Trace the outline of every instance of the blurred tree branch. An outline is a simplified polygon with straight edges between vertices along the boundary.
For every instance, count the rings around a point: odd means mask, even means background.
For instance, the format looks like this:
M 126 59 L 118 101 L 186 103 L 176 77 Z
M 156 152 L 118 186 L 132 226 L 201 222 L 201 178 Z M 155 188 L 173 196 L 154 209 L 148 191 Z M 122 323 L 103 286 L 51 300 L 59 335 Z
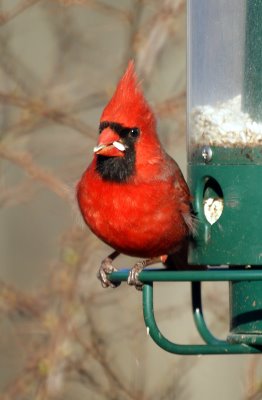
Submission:
M 9 149 L 6 145 L 0 144 L 0 157 L 13 163 L 17 165 L 21 168 L 30 176 L 34 179 L 42 183 L 59 196 L 66 200 L 71 200 L 70 192 L 66 186 L 59 178 L 55 177 L 53 173 L 49 173 L 43 169 L 38 165 L 34 163 L 30 155 L 26 153 L 23 153 Z
M 28 114 L 34 116 L 43 117 L 52 120 L 52 121 L 69 127 L 79 132 L 84 135 L 93 137 L 95 133 L 92 128 L 73 116 L 64 112 L 60 109 L 51 109 L 47 107 L 41 99 L 34 100 L 28 99 L 22 96 L 16 94 L 10 93 L 6 93 L 0 92 L 0 100 L 3 104 L 7 104 L 19 107 L 27 110 Z
M 14 7 L 10 10 L 9 11 L 0 13 L 0 26 L 3 25 L 7 23 L 16 17 L 21 13 L 25 11 L 30 7 L 33 5 L 37 4 L 40 0 L 21 0 L 18 4 L 18 5 Z

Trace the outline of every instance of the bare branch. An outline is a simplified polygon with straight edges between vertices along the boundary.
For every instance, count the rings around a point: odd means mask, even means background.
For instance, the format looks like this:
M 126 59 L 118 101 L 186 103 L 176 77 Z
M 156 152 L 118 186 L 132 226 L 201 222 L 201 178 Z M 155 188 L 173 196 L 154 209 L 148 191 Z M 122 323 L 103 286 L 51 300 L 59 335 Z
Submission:
M 0 191 L 0 207 L 13 207 L 17 205 L 22 203 L 27 202 L 30 200 L 35 188 L 32 187 L 32 184 L 31 179 L 26 178 L 21 184 L 14 185 L 12 188 L 7 188 L 1 185 L 0 186 L 1 190 Z
M 136 50 L 137 58 L 136 67 L 143 77 L 148 78 L 153 68 L 157 63 L 159 55 L 166 43 L 168 39 L 170 26 L 175 16 L 183 10 L 185 6 L 185 0 L 166 0 L 161 3 L 161 8 L 157 10 L 156 14 L 148 24 L 148 31 L 144 32 L 140 32 L 139 36 L 136 37 Z
M 97 0 L 53 0 L 65 6 L 87 6 L 96 10 L 97 11 L 105 13 L 109 16 L 112 16 L 124 21 L 130 22 L 131 18 L 129 12 L 122 10 L 119 8 L 106 4 L 101 1 Z
M 19 4 L 8 12 L 4 12 L 0 13 L 0 26 L 5 24 L 13 19 L 26 10 L 26 9 L 39 2 L 41 0 L 21 0 Z
M 154 106 L 154 110 L 159 117 L 162 118 L 176 116 L 174 115 L 180 114 L 185 110 L 186 104 L 186 93 L 183 89 L 183 91 L 174 97 L 167 99 L 161 103 L 159 103 Z
M 23 108 L 28 110 L 32 114 L 52 120 L 52 121 L 69 127 L 77 131 L 86 136 L 93 137 L 96 133 L 93 128 L 76 118 L 71 115 L 64 112 L 59 109 L 52 109 L 48 108 L 44 102 L 40 99 L 32 100 L 27 99 L 27 98 L 17 94 L 11 93 L 0 92 L 0 102 L 11 105 Z
M 17 165 L 25 171 L 29 176 L 45 185 L 50 190 L 67 201 L 71 201 L 70 191 L 66 185 L 58 178 L 53 175 L 42 168 L 33 161 L 31 155 L 27 153 L 23 153 L 13 150 L 12 150 L 3 144 L 0 144 L 0 157 L 9 161 Z

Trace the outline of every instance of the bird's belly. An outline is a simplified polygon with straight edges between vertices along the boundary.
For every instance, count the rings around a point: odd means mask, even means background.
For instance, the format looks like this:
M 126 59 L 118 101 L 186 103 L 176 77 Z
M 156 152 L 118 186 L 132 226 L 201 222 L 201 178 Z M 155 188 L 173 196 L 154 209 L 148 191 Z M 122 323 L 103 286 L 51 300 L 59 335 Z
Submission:
M 94 202 L 90 197 L 85 208 L 86 212 L 83 214 L 86 221 L 89 226 L 94 233 L 105 242 L 118 251 L 125 254 L 138 257 L 153 257 L 173 252 L 177 245 L 184 239 L 187 234 L 187 229 L 183 219 L 172 202 L 167 204 L 152 196 L 148 199 L 147 196 L 139 197 L 126 194 L 114 196 L 111 192 L 111 196 L 106 198 L 106 201 Z

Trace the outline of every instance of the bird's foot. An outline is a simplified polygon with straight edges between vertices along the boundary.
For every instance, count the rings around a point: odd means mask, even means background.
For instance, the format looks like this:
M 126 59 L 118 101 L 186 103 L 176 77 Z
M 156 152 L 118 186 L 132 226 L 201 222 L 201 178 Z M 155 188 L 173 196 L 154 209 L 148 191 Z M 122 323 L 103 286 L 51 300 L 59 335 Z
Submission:
M 112 258 L 108 257 L 102 261 L 102 262 L 97 274 L 98 279 L 101 281 L 101 284 L 103 288 L 106 288 L 110 286 L 110 287 L 115 288 L 121 284 L 119 283 L 113 283 L 108 279 L 108 275 L 114 272 L 118 271 L 117 268 L 114 267 L 112 263 Z
M 142 290 L 144 285 L 138 278 L 139 275 L 147 266 L 162 262 L 162 263 L 166 261 L 167 257 L 168 256 L 164 255 L 162 256 L 156 257 L 149 259 L 147 259 L 137 262 L 131 270 L 130 270 L 127 282 L 130 286 L 135 286 L 136 289 L 140 291 Z
M 136 289 L 140 291 L 143 289 L 143 285 L 145 285 L 140 281 L 139 281 L 138 277 L 140 273 L 148 264 L 147 261 L 149 260 L 143 260 L 138 262 L 137 262 L 131 270 L 130 270 L 127 282 L 129 286 L 135 286 Z

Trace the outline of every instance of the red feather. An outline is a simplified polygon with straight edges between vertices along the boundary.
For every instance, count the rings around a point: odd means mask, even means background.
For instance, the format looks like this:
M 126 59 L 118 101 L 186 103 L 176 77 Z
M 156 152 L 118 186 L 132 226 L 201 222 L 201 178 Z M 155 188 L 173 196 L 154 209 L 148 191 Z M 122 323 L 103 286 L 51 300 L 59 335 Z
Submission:
M 138 127 L 141 133 L 135 145 L 135 173 L 125 182 L 114 182 L 103 179 L 96 170 L 97 154 L 95 154 L 92 162 L 83 175 L 77 187 L 77 196 L 81 212 L 85 221 L 92 231 L 101 239 L 119 252 L 133 256 L 142 257 L 153 257 L 174 253 L 189 235 L 192 224 L 192 219 L 190 209 L 190 195 L 187 185 L 179 168 L 175 161 L 169 157 L 162 147 L 157 136 L 155 116 L 143 95 L 135 74 L 133 62 L 130 62 L 124 75 L 120 81 L 114 94 L 101 115 L 101 121 L 112 121 L 127 127 Z

